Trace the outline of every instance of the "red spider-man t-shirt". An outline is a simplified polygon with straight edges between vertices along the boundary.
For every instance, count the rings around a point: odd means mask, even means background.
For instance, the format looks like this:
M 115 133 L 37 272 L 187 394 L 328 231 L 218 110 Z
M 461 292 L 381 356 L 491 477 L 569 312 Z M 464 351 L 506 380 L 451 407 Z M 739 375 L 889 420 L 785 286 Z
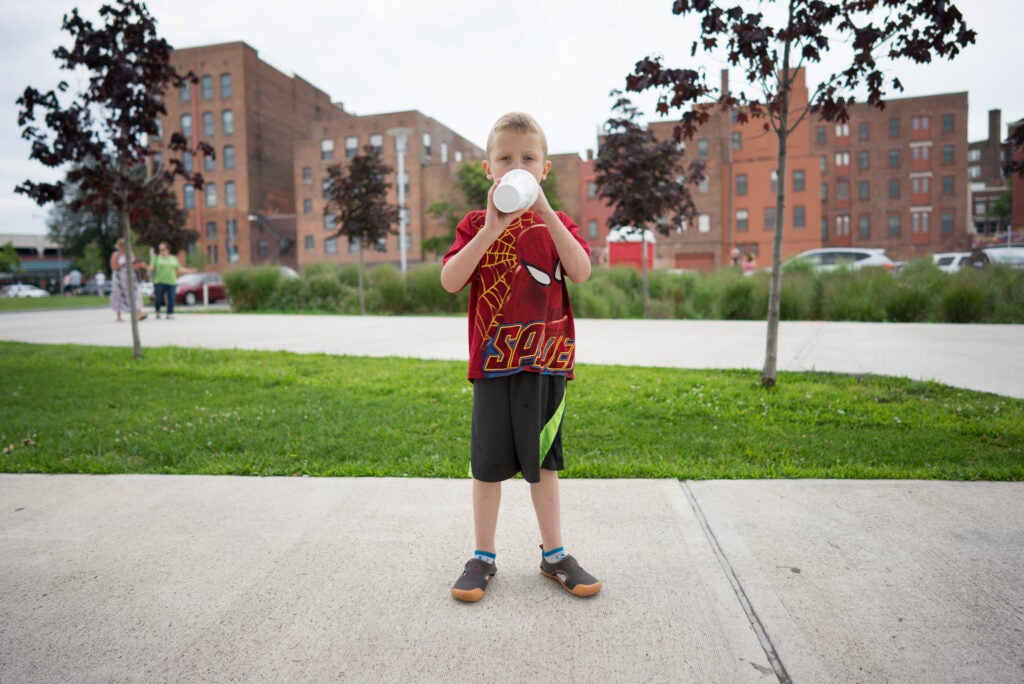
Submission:
M 573 377 L 575 342 L 574 324 L 568 291 L 557 252 L 546 226 L 536 213 L 528 211 L 514 221 L 486 251 L 470 280 L 469 322 L 469 379 L 495 377 L 524 371 Z M 444 256 L 445 262 L 461 250 L 485 224 L 486 211 L 472 211 L 459 223 L 454 244 Z M 565 213 L 557 212 L 558 217 L 589 255 L 589 248 L 575 224 Z

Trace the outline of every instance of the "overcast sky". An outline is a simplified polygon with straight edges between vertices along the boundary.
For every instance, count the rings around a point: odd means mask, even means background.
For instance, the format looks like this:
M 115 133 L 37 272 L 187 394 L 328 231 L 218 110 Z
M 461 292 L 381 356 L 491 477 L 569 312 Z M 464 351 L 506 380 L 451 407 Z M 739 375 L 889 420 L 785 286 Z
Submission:
M 621 88 L 637 59 L 661 53 L 669 66 L 705 68 L 713 85 L 725 63 L 700 55 L 690 58 L 689 47 L 697 32 L 693 25 L 671 14 L 672 0 L 637 0 L 603 4 L 588 0 L 508 0 L 499 3 L 476 0 L 332 0 L 152 0 L 147 3 L 161 34 L 174 48 L 243 40 L 256 49 L 262 59 L 287 74 L 297 74 L 326 92 L 351 113 L 363 115 L 416 109 L 482 146 L 492 121 L 508 110 L 532 112 L 547 132 L 551 153 L 585 152 L 596 147 L 597 131 L 610 114 L 611 90 Z M 58 177 L 37 163 L 28 161 L 29 145 L 20 138 L 15 101 L 27 85 L 46 92 L 61 79 L 51 50 L 71 42 L 60 28 L 63 15 L 76 5 L 83 16 L 98 23 L 99 1 L 33 0 L 21 3 L 5 2 L 0 18 L 0 233 L 44 232 L 48 207 L 41 208 L 12 190 L 20 182 Z M 969 92 L 969 140 L 987 138 L 987 110 L 1001 108 L 1004 124 L 1024 117 L 1024 88 L 1020 80 L 1019 31 L 1024 22 L 1024 4 L 1018 0 L 960 0 L 959 4 L 979 39 L 953 63 L 939 62 L 920 67 L 896 65 L 894 72 L 906 86 L 902 97 L 964 91 Z M 650 120 L 655 120 L 650 100 L 637 99 Z M 811 68 L 809 81 L 826 75 L 824 67 Z M 848 59 L 847 53 L 835 52 L 834 59 Z M 733 89 L 743 76 L 734 71 Z

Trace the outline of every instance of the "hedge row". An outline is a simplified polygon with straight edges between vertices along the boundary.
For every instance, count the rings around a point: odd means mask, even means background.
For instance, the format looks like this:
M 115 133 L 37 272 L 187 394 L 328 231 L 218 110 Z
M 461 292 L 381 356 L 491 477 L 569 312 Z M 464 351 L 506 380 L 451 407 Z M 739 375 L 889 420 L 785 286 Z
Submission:
M 801 266 L 784 272 L 780 308 L 782 320 L 983 323 L 1024 323 L 1024 270 L 995 266 L 946 274 L 926 260 L 907 264 L 898 275 L 876 268 L 818 273 Z M 283 277 L 276 266 L 231 271 L 224 277 L 233 305 L 237 311 L 314 312 L 358 314 L 358 267 L 323 263 L 307 267 L 299 279 Z M 649 271 L 650 313 L 652 318 L 758 320 L 766 318 L 771 275 L 766 270 L 745 277 L 739 269 L 727 268 L 710 275 Z M 454 296 L 444 291 L 439 282 L 439 263 L 411 268 L 404 278 L 393 266 L 379 266 L 366 271 L 366 312 L 387 315 L 460 313 L 467 309 L 468 288 Z M 576 317 L 601 318 L 642 318 L 643 312 L 641 273 L 630 267 L 595 267 L 588 282 L 570 285 Z

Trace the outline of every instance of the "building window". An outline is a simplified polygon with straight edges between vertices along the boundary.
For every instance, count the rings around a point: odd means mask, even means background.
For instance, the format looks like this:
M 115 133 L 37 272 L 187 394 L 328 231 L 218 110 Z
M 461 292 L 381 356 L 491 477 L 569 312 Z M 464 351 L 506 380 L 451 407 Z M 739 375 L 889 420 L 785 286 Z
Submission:
M 916 160 L 928 160 L 930 156 L 929 147 L 927 146 L 917 146 L 912 149 L 913 159 Z
M 308 215 L 313 213 L 313 203 L 312 199 L 306 198 L 303 201 L 303 213 Z
M 802 205 L 795 205 L 793 208 L 793 228 L 801 228 L 805 227 L 805 207 Z
M 798 170 L 793 172 L 793 192 L 801 192 L 805 190 L 805 172 L 802 170 Z
M 839 124 L 837 123 L 835 127 L 835 133 L 837 138 L 849 137 L 849 124 L 845 123 Z
M 334 159 L 334 141 L 331 139 L 322 139 L 320 143 L 321 157 L 321 161 L 329 161 Z
M 974 179 L 980 178 L 981 174 L 981 167 L 972 165 L 968 169 L 968 174 L 969 178 Z
M 315 240 L 313 236 L 308 235 L 304 237 L 304 243 L 305 251 L 310 252 L 315 251 Z
M 836 236 L 850 236 L 850 219 L 849 215 L 836 215 Z
M 207 111 L 202 113 L 202 120 L 203 136 L 209 137 L 214 135 L 214 113 Z
M 859 219 L 859 237 L 862 239 L 866 239 L 870 238 L 870 217 L 866 215 L 862 215 Z
M 981 157 L 981 153 L 980 149 L 970 149 L 968 152 L 968 161 L 974 162 L 976 161 L 980 161 Z
M 257 241 L 257 252 L 259 256 L 264 257 L 268 256 L 269 252 L 269 247 L 268 243 L 265 239 L 261 239 Z
M 332 255 L 337 254 L 337 241 L 335 237 L 325 238 L 324 244 L 326 253 Z
M 228 98 L 232 96 L 232 79 L 230 73 L 225 73 L 220 75 L 220 82 L 221 98 Z
M 954 132 L 954 115 L 951 113 L 946 113 L 942 115 L 942 133 L 950 133 Z
M 234 181 L 229 181 L 225 183 L 225 198 L 226 206 L 233 207 L 237 205 L 236 189 L 236 185 Z
M 705 139 L 698 139 L 698 157 L 707 157 L 709 152 L 708 151 L 708 141 Z
M 182 161 L 185 172 L 190 174 L 194 172 L 194 156 L 192 152 L 187 152 L 183 152 Z
M 348 241 L 348 250 L 350 254 L 357 254 L 361 252 L 361 242 L 359 238 L 355 237 L 351 237 Z
M 954 195 L 954 177 L 951 175 L 947 175 L 942 177 L 942 195 Z
M 207 245 L 207 257 L 209 262 L 215 264 L 219 264 L 219 247 L 216 243 L 211 245 Z
M 588 237 L 595 240 L 598 236 L 598 221 L 594 220 L 588 220 Z
M 207 222 L 206 225 L 205 238 L 208 240 L 216 240 L 218 236 L 218 230 L 216 222 Z
M 866 180 L 858 181 L 858 201 L 868 201 L 870 198 L 870 193 L 869 189 L 870 183 Z
M 916 212 L 912 214 L 912 233 L 917 234 L 925 234 L 929 232 L 929 212 Z
M 190 114 L 183 114 L 180 119 L 181 123 L 181 127 L 182 133 L 186 139 L 192 139 L 192 118 Z
M 191 102 L 191 81 L 186 80 L 179 89 L 179 96 L 181 102 Z
M 828 219 L 823 216 L 820 223 L 820 240 L 824 241 L 828 240 Z
M 898 149 L 890 149 L 888 152 L 888 162 L 889 168 L 899 168 L 900 164 L 900 154 Z
M 867 122 L 860 122 L 858 128 L 858 136 L 859 140 L 869 140 L 869 126 Z
M 703 194 L 707 194 L 709 190 L 709 182 L 708 177 L 704 174 L 699 182 L 698 187 L 699 192 Z
M 824 182 L 821 185 L 821 200 L 825 202 L 828 198 L 828 184 Z
M 749 214 L 746 209 L 736 210 L 736 228 L 737 232 L 747 232 L 749 229 Z
M 224 134 L 227 135 L 233 134 L 234 130 L 234 121 L 233 112 L 231 109 L 227 109 L 222 112 L 222 129 Z
M 226 145 L 223 149 L 223 163 L 225 169 L 235 169 L 235 151 L 233 145 Z
M 701 233 L 708 233 L 710 230 L 710 217 L 707 213 L 703 213 L 698 215 L 698 231 Z
M 930 192 L 930 183 L 928 177 L 912 178 L 912 192 L 915 194 L 926 193 Z
M 732 147 L 735 151 L 742 148 L 742 132 L 732 132 Z
M 380 134 L 372 134 L 370 137 L 370 144 L 375 152 L 382 152 L 383 148 L 383 136 Z
M 748 193 L 748 179 L 746 174 L 738 174 L 736 177 L 736 194 L 739 196 L 746 196 Z
M 205 100 L 212 99 L 213 97 L 213 85 L 212 76 L 208 75 L 203 75 L 201 78 L 201 98 Z
M 216 183 L 207 183 L 204 188 L 205 192 L 205 203 L 207 207 L 215 207 L 217 203 Z
M 426 157 L 430 157 L 432 153 L 431 142 L 431 137 L 429 133 L 422 133 L 422 142 L 424 154 Z
M 820 155 L 820 161 L 819 166 L 821 171 L 823 172 L 827 171 L 827 155 Z
M 587 184 L 587 197 L 590 199 L 596 198 L 598 195 L 598 184 L 594 181 L 589 181 Z
M 941 232 L 944 234 L 952 234 L 954 231 L 954 212 L 943 212 L 941 216 Z
M 846 152 L 837 152 L 835 155 L 835 165 L 838 167 L 848 167 L 850 164 L 850 154 L 847 150 Z
M 442 142 L 440 146 L 440 159 L 441 163 L 448 163 L 449 157 L 449 147 L 446 142 Z
M 777 170 L 773 169 L 770 174 L 770 192 L 773 196 L 778 194 L 778 177 Z
M 216 167 L 215 164 L 215 159 L 213 155 L 204 154 L 204 171 L 214 171 Z
M 336 215 L 329 213 L 324 213 L 322 222 L 324 231 L 334 231 L 336 228 Z
M 888 223 L 889 235 L 893 237 L 898 237 L 901 231 L 900 220 L 900 216 L 897 214 L 890 214 L 888 217 Z
M 303 182 L 312 182 L 312 171 L 310 166 L 303 166 L 301 172 L 301 177 Z
M 862 171 L 868 170 L 870 165 L 870 152 L 865 150 L 858 152 L 858 169 Z
M 184 185 L 184 204 L 185 208 L 195 208 L 195 190 L 194 186 L 190 185 Z
M 889 188 L 888 195 L 889 199 L 899 199 L 900 195 L 899 179 L 889 179 Z
M 848 180 L 843 179 L 836 182 L 836 196 L 838 200 L 845 200 L 849 199 L 849 193 L 850 189 Z
M 154 119 L 155 131 L 153 135 L 156 139 L 162 138 L 163 133 L 162 128 L 162 120 L 158 118 Z
M 926 115 L 916 116 L 912 118 L 912 130 L 929 130 L 930 126 L 930 117 Z
M 942 165 L 950 164 L 954 163 L 954 145 L 944 145 L 942 149 Z
M 322 180 L 322 197 L 325 199 L 329 199 L 331 188 L 332 183 L 330 178 L 326 178 Z
M 774 230 L 776 226 L 776 218 L 775 207 L 766 207 L 764 211 L 764 230 Z
M 824 144 L 826 141 L 826 131 L 825 126 L 816 126 L 816 144 Z
M 891 117 L 889 120 L 889 124 L 888 128 L 889 132 L 889 136 L 894 138 L 900 136 L 900 122 L 898 117 Z
M 358 137 L 354 136 L 349 136 L 345 138 L 346 159 L 351 159 L 358 155 Z

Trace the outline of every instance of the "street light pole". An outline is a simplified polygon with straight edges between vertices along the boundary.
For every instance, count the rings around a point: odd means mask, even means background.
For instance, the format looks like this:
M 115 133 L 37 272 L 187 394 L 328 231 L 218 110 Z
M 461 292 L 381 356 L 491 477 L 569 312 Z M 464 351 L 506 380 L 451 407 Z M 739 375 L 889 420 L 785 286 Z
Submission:
M 408 221 L 408 213 L 406 208 L 405 185 L 405 157 L 408 151 L 408 137 L 413 131 L 409 128 L 392 128 L 386 132 L 395 138 L 397 161 L 397 193 L 399 208 L 400 260 L 400 269 L 402 274 L 406 274 L 407 266 L 406 238 Z

